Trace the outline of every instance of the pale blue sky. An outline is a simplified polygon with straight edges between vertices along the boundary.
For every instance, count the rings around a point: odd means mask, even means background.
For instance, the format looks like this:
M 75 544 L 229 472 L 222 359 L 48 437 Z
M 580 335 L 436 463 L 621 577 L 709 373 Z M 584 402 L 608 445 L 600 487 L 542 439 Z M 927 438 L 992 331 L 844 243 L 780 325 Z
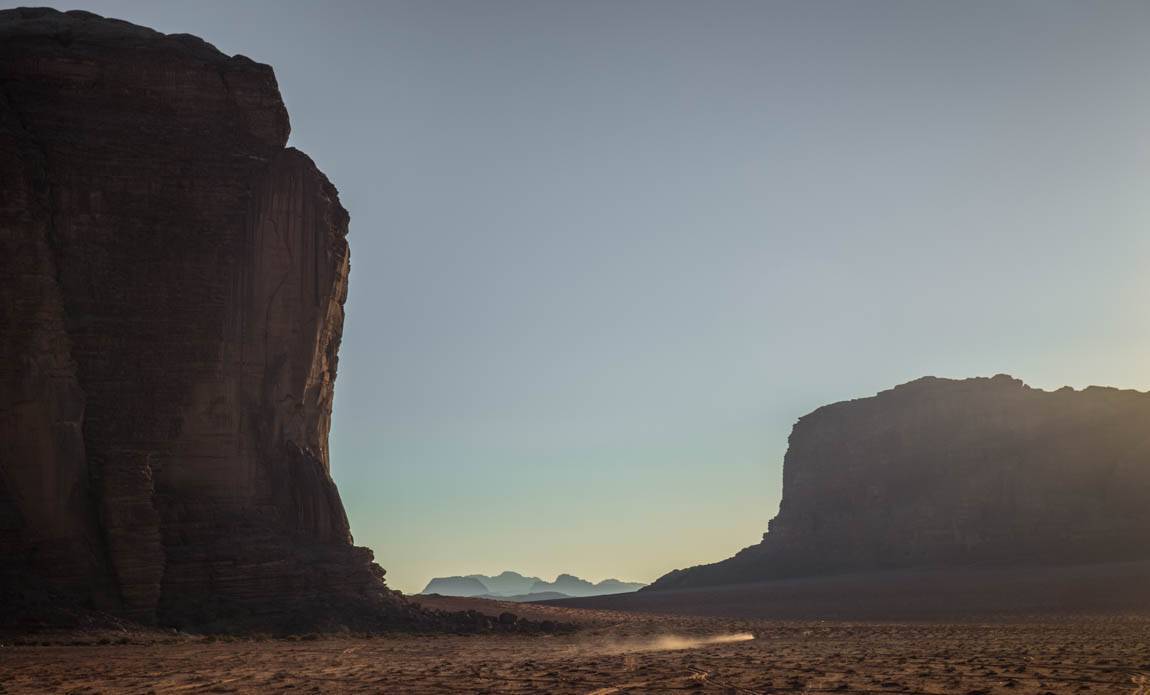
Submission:
M 720 559 L 757 540 L 778 507 L 785 439 L 795 418 L 826 402 L 865 395 L 926 374 L 958 377 L 1008 372 L 1034 385 L 1150 387 L 1150 273 L 1150 2 L 720 1 L 176 2 L 105 0 L 67 4 L 172 32 L 187 32 L 274 66 L 292 118 L 292 143 L 310 154 L 337 186 L 351 215 L 352 278 L 331 445 L 333 466 L 358 542 L 373 548 L 396 588 L 415 592 L 433 575 L 504 570 L 650 581 L 671 568 Z

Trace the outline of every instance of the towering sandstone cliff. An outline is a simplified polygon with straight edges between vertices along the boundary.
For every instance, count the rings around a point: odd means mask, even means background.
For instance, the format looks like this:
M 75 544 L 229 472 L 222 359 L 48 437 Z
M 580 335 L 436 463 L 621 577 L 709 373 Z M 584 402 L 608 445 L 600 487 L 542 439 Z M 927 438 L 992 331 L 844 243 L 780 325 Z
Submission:
M 1069 563 L 1150 558 L 1150 394 L 1097 387 L 1044 392 L 1004 375 L 964 380 L 924 378 L 871 397 L 825 406 L 801 418 L 793 428 L 784 464 L 782 503 L 761 542 L 724 561 L 669 573 L 650 587 L 655 590 L 847 571 L 919 566 Z
M 348 522 L 329 470 L 327 441 L 349 269 L 346 214 L 334 188 L 306 155 L 286 146 L 290 126 L 272 69 L 241 56 L 228 57 L 195 36 L 165 34 L 83 12 L 19 9 L 0 12 L 0 580 L 10 593 L 33 584 L 139 620 L 176 624 L 210 624 L 217 620 L 291 621 L 349 612 L 363 616 L 396 604 L 368 550 L 352 546 Z

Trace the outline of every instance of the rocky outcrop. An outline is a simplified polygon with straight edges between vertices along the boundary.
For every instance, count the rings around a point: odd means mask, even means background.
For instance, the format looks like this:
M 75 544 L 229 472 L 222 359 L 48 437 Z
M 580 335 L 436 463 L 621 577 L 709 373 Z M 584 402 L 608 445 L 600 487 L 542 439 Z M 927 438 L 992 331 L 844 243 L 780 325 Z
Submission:
M 327 441 L 348 277 L 347 215 L 334 188 L 306 155 L 287 146 L 289 121 L 271 68 L 240 56 L 227 56 L 196 37 L 164 34 L 84 12 L 20 9 L 0 11 L 0 406 L 0 574 L 9 592 L 31 584 L 134 619 L 181 625 L 322 620 L 341 612 L 364 616 L 398 608 L 368 550 L 352 546 L 347 519 L 329 470 Z
M 1015 378 L 1001 376 L 961 380 L 924 378 L 869 397 L 825 406 L 801 418 L 792 430 L 784 463 L 782 503 L 761 543 L 723 562 L 670 572 L 652 585 L 652 590 L 897 567 L 1077 563 L 1150 559 L 1150 393 L 1097 387 L 1076 391 L 1068 387 L 1051 392 L 1030 388 Z

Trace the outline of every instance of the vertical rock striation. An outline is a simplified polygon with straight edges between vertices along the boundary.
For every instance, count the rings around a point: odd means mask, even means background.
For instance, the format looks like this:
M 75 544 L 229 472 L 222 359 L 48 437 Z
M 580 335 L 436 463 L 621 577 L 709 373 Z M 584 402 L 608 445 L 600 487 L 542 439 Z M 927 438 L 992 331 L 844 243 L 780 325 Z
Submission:
M 228 57 L 195 36 L 169 35 L 81 11 L 0 10 L 0 575 L 9 588 L 33 580 L 92 605 L 146 621 L 180 624 L 315 622 L 347 612 L 362 616 L 396 607 L 368 550 L 352 546 L 347 519 L 329 470 L 327 441 L 349 269 L 346 214 L 335 189 L 305 154 L 286 146 L 290 124 L 271 68 L 240 56 Z
M 674 571 L 651 585 L 656 589 L 745 582 L 771 578 L 902 567 L 995 564 L 1082 563 L 1150 559 L 1150 394 L 1110 388 L 1038 390 L 1006 375 L 962 380 L 924 378 L 869 397 L 825 406 L 799 419 L 792 431 L 784 463 L 782 502 L 761 543 L 719 563 Z

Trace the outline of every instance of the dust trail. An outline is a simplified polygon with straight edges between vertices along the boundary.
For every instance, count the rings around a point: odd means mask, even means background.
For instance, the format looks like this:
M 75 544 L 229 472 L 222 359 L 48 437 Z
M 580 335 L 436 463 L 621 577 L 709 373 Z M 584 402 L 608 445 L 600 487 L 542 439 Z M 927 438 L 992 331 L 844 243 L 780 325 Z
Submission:
M 576 651 L 584 653 L 613 654 L 632 652 L 666 651 L 691 649 L 713 645 L 743 642 L 755 639 L 754 634 L 748 632 L 696 637 L 679 635 L 662 635 L 644 639 L 599 642 L 595 644 L 582 644 L 577 646 Z
M 645 645 L 641 645 L 638 650 L 645 651 L 656 651 L 690 649 L 715 644 L 723 644 L 747 641 L 755 638 L 752 633 L 735 633 L 698 638 L 670 635 L 657 637 Z

